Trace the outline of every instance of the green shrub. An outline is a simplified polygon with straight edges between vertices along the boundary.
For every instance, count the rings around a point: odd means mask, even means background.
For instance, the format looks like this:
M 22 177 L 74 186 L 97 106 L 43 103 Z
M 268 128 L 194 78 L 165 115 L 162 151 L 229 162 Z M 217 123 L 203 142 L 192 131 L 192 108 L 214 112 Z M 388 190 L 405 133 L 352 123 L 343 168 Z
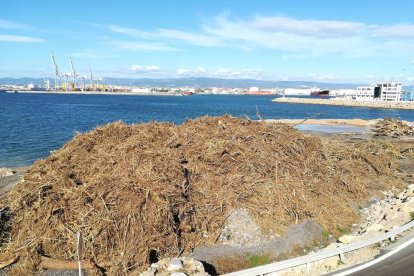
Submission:
M 268 264 L 270 263 L 270 259 L 269 255 L 253 255 L 249 254 L 248 253 L 247 258 L 251 267 L 255 267 Z

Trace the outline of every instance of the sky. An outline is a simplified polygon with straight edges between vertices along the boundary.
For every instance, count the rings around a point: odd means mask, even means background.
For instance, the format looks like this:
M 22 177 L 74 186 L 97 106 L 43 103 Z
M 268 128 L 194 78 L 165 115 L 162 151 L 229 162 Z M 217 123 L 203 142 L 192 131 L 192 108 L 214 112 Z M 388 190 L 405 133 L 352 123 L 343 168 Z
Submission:
M 152 78 L 207 77 L 232 78 L 249 78 L 274 81 L 295 80 L 341 83 L 374 83 L 382 81 L 397 81 L 407 85 L 414 85 L 414 1 L 390 0 L 273 0 L 192 0 L 168 1 L 110 0 L 91 1 L 79 0 L 64 1 L 34 0 L 0 0 L 0 77 L 53 77 L 53 70 L 50 55 L 52 50 L 61 75 L 71 71 L 70 62 L 71 57 L 78 75 L 88 75 L 88 63 L 94 75 L 99 77 Z

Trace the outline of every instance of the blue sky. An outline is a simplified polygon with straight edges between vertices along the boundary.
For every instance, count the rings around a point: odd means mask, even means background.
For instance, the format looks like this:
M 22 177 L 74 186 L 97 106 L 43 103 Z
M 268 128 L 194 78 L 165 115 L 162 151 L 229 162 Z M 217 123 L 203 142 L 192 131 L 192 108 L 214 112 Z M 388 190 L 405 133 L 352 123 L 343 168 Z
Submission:
M 87 74 L 88 62 L 96 76 L 137 78 L 196 77 L 251 78 L 267 80 L 304 80 L 330 82 L 353 82 L 374 83 L 380 81 L 396 80 L 406 84 L 414 84 L 414 1 L 354 0 L 251 1 L 246 0 L 174 1 L 94 1 L 0 0 L 0 77 L 53 76 L 49 51 L 54 52 L 61 73 L 70 72 L 70 56 L 79 74 Z

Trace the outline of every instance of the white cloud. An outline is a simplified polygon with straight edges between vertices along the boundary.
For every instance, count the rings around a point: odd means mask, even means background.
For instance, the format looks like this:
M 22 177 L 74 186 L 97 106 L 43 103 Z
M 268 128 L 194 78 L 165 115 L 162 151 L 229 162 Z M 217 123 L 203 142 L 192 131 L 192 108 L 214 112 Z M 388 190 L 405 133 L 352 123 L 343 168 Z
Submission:
M 338 77 L 334 75 L 328 74 L 312 74 L 310 75 L 311 79 L 319 81 L 332 81 L 338 79 Z
M 27 43 L 40 42 L 44 42 L 44 40 L 42 39 L 28 36 L 12 35 L 1 35 L 0 33 L 0 41 L 7 42 L 12 42 Z
M 264 75 L 264 71 L 260 69 L 241 69 L 221 68 L 210 70 L 205 69 L 205 68 L 200 66 L 195 68 L 179 68 L 176 73 L 180 76 L 188 76 L 209 77 L 232 78 L 256 78 Z
M 198 34 L 184 31 L 167 29 L 159 29 L 157 35 L 158 38 L 165 38 L 182 41 L 186 42 L 193 45 L 202 46 L 223 46 L 223 44 L 220 39 L 218 39 L 215 37 L 207 35 L 202 34 Z
M 365 26 L 363 23 L 332 20 L 301 20 L 293 18 L 276 16 L 274 17 L 269 17 L 259 16 L 252 21 L 250 25 L 255 28 L 272 32 L 280 32 L 303 36 L 322 37 L 344 37 L 356 35 L 363 30 Z
M 221 46 L 222 42 L 218 39 L 212 36 L 178 30 L 161 28 L 155 31 L 151 32 L 144 31 L 137 29 L 119 26 L 118 25 L 110 24 L 109 26 L 109 30 L 135 38 L 143 39 L 148 40 L 160 40 L 179 41 L 188 43 L 193 45 L 202 46 Z
M 134 51 L 146 51 L 150 52 L 163 51 L 178 51 L 178 49 L 166 45 L 162 43 L 139 42 L 123 41 L 112 41 L 113 44 L 119 48 L 122 49 Z
M 118 33 L 126 35 L 132 37 L 149 39 L 147 38 L 155 38 L 154 34 L 136 29 L 124 27 L 112 24 L 110 24 L 108 28 L 112 31 Z
M 101 59 L 114 58 L 118 56 L 118 55 L 113 54 L 109 54 L 96 51 L 94 50 L 89 49 L 82 51 L 78 52 L 74 52 L 69 55 L 72 57 L 80 58 L 95 59 Z
M 349 54 L 356 55 L 370 53 L 373 45 L 367 38 L 363 36 L 363 24 L 360 23 L 332 21 L 332 28 L 328 27 L 331 22 L 314 20 L 310 21 L 303 21 L 295 19 L 288 20 L 282 25 L 280 17 L 262 17 L 247 21 L 236 20 L 221 16 L 219 16 L 203 27 L 203 31 L 210 35 L 215 36 L 239 46 L 243 45 L 249 48 L 262 49 L 270 49 L 292 54 L 292 53 L 316 57 L 329 54 Z M 353 27 L 358 29 L 352 31 Z
M 1 20 L 0 18 L 0 28 L 3 29 L 30 29 L 31 27 L 27 25 L 11 21 L 5 20 Z
M 242 49 L 249 52 L 265 49 L 277 52 L 283 60 L 294 59 L 312 59 L 333 56 L 337 59 L 342 58 L 390 57 L 405 57 L 411 54 L 414 43 L 414 24 L 375 25 L 354 21 L 303 19 L 284 16 L 260 16 L 240 19 L 224 15 L 220 15 L 204 21 L 197 31 L 188 31 L 180 29 L 157 28 L 150 31 L 120 26 L 112 24 L 106 27 L 113 32 L 139 41 L 113 41 L 117 48 L 140 51 L 176 51 L 188 45 L 208 47 L 221 47 Z M 242 72 L 229 72 L 222 70 L 215 73 L 219 75 L 233 75 L 242 74 Z M 184 73 L 194 75 L 196 70 L 192 69 Z
M 197 67 L 196 69 L 196 73 L 201 74 L 205 73 L 206 71 L 207 70 L 203 67 Z
M 184 76 L 205 76 L 209 74 L 209 72 L 203 67 L 200 66 L 194 69 L 190 69 L 180 68 L 177 70 L 177 75 Z
M 217 69 L 214 73 L 214 75 L 221 77 L 226 77 L 235 76 L 239 74 L 237 71 L 225 68 L 219 68 L 221 69 Z
M 373 36 L 391 38 L 414 38 L 414 25 L 412 24 L 395 24 L 397 25 L 383 26 L 376 25 L 374 26 L 370 26 L 371 33 Z
M 134 65 L 129 68 L 131 71 L 138 72 L 156 72 L 161 70 L 161 68 L 160 67 L 155 65 L 145 66 L 138 65 Z
M 188 69 L 180 68 L 177 70 L 177 75 L 183 76 L 187 76 L 192 74 L 191 73 Z

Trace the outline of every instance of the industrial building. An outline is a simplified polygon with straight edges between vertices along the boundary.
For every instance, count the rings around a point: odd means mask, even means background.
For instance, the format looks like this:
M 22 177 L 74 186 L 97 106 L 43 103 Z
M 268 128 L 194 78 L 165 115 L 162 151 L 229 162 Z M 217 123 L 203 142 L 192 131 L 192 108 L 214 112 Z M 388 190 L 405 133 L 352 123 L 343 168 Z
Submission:
M 373 86 L 357 87 L 356 93 L 355 100 L 362 101 L 371 101 L 375 100 L 384 101 L 402 101 L 402 85 L 398 83 L 394 82 L 388 82 L 386 83 L 380 83 L 376 85 L 378 86 Z
M 357 87 L 356 92 L 355 100 L 362 101 L 370 101 L 374 100 L 374 93 L 375 87 L 373 86 L 366 86 L 362 87 Z

